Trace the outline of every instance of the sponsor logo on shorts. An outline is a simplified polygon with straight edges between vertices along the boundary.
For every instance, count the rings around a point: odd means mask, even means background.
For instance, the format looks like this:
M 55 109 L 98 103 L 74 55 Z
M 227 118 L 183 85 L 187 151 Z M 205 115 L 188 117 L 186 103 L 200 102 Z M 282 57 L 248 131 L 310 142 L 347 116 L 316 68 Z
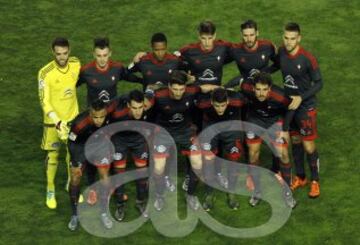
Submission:
M 163 145 L 157 145 L 159 146 L 155 146 L 157 147 L 155 148 L 157 152 L 162 153 L 163 153 L 168 149 Z
M 238 148 L 234 146 L 234 148 L 233 146 L 230 150 L 231 155 L 233 153 L 239 153 L 239 149 Z
M 142 153 L 140 158 L 143 159 L 148 159 L 148 154 L 149 153 L 145 152 L 143 153 Z
M 209 151 L 211 150 L 211 144 L 207 143 L 204 143 L 202 146 L 204 150 Z
M 123 156 L 123 154 L 121 153 L 114 153 L 114 154 L 113 156 L 114 160 L 120 161 L 118 160 L 122 160 Z
M 250 131 L 246 133 L 247 138 L 250 139 L 254 139 L 255 137 L 255 133 L 251 131 Z
M 195 145 L 191 145 L 190 147 L 190 151 L 197 151 L 198 149 L 199 148 Z

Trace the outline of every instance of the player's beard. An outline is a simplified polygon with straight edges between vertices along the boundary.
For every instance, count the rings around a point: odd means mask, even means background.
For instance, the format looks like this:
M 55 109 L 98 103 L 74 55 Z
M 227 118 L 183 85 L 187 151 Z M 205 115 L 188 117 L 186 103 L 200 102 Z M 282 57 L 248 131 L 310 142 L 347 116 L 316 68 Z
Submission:
M 248 41 L 250 42 L 246 42 L 246 45 L 248 49 L 250 49 L 254 48 L 257 42 L 257 38 L 254 38 L 256 39 L 252 42 Z
M 55 60 L 58 66 L 61 67 L 65 67 L 66 66 L 68 62 L 68 58 L 65 60 L 60 60 L 60 61 L 56 59 L 57 60 Z

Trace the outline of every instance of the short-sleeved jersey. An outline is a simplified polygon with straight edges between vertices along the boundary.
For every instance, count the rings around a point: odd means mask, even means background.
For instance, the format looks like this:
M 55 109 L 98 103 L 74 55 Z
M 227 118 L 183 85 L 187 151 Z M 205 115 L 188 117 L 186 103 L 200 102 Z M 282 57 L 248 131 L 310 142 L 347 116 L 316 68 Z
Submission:
M 256 98 L 254 90 L 254 85 L 250 81 L 246 81 L 242 83 L 241 88 L 244 95 L 246 96 L 248 105 L 248 113 L 249 117 L 266 118 L 273 118 L 279 119 L 284 117 L 287 111 L 287 108 L 291 101 L 285 94 L 283 89 L 282 89 L 276 85 L 272 85 L 270 91 L 266 100 L 260 101 Z
M 271 41 L 265 40 L 257 40 L 257 48 L 253 50 L 249 49 L 244 43 L 240 43 L 232 44 L 230 51 L 230 54 L 233 60 L 234 59 L 241 74 L 243 78 L 248 78 L 254 69 L 262 71 L 269 66 L 269 62 L 275 60 L 276 54 L 276 49 L 274 45 Z
M 200 92 L 200 88 L 196 86 L 192 85 L 188 85 L 185 92 L 183 96 L 180 100 L 176 100 L 171 97 L 171 91 L 167 88 L 163 88 L 156 90 L 153 96 L 150 100 L 150 102 L 153 106 L 152 113 L 155 113 L 155 122 L 168 130 L 173 130 L 184 129 L 190 127 L 193 121 L 193 112 L 195 108 L 195 98 L 197 93 Z
M 92 119 L 91 119 L 89 111 L 88 110 L 79 114 L 71 123 L 71 127 L 68 139 L 70 143 L 79 144 L 85 144 L 88 139 L 93 133 L 99 129 L 99 127 L 95 126 Z M 104 122 L 102 126 L 100 128 L 108 125 L 110 121 L 108 117 L 107 117 Z
M 313 85 L 313 81 L 321 80 L 321 75 L 318 63 L 316 59 L 312 54 L 300 47 L 298 51 L 295 55 L 290 55 L 284 47 L 280 47 L 278 54 L 278 60 L 280 68 L 282 73 L 284 85 L 285 93 L 290 96 L 291 95 L 302 95 L 308 91 Z M 315 96 L 312 96 L 307 99 L 303 101 L 301 105 L 307 107 L 311 107 L 315 106 Z
M 126 79 L 126 70 L 120 62 L 110 61 L 106 70 L 101 70 L 96 66 L 96 62 L 95 61 L 83 66 L 81 69 L 79 78 L 77 86 L 80 86 L 82 84 L 87 84 L 87 100 L 89 104 L 97 99 L 103 100 L 104 102 L 108 102 L 112 99 L 116 97 L 117 93 L 117 85 L 118 81 Z
M 70 57 L 67 65 L 63 68 L 57 65 L 56 61 L 52 61 L 42 68 L 40 70 L 38 74 L 39 92 L 40 101 L 44 114 L 44 124 L 52 124 L 54 123 L 49 116 L 49 112 L 55 112 L 61 121 L 70 121 L 74 119 L 78 113 L 78 105 L 76 91 L 76 85 L 80 70 L 80 61 L 75 57 Z
M 211 94 L 203 94 L 199 95 L 196 102 L 196 106 L 203 111 L 203 123 L 205 127 L 218 122 L 232 120 L 241 120 L 241 109 L 246 103 L 245 97 L 241 93 L 233 91 L 227 91 L 228 95 L 229 102 L 225 111 L 223 115 L 218 115 L 215 110 L 211 102 Z
M 191 74 L 195 76 L 196 81 L 199 85 L 208 84 L 220 85 L 222 80 L 223 70 L 223 66 L 228 63 L 232 61 L 232 60 L 229 54 L 229 50 L 232 45 L 228 42 L 220 40 L 216 40 L 214 43 L 214 48 L 209 51 L 202 49 L 200 42 L 188 45 L 180 49 L 181 58 L 188 67 L 191 72 Z
M 143 90 L 145 90 L 148 85 L 159 84 L 167 85 L 170 79 L 170 74 L 171 76 L 172 71 L 182 69 L 181 63 L 182 63 L 180 59 L 177 56 L 167 53 L 162 61 L 157 60 L 152 52 L 142 57 L 138 63 L 133 63 L 129 65 L 128 70 L 130 73 L 139 72 L 142 74 L 143 79 L 142 84 L 143 82 Z

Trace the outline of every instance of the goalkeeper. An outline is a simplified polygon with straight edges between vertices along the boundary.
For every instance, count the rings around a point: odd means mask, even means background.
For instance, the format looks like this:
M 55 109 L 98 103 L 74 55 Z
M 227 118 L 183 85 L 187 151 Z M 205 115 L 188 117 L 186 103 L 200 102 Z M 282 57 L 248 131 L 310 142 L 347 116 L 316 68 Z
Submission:
M 54 182 L 58 164 L 58 159 L 61 143 L 66 144 L 69 129 L 67 123 L 74 119 L 78 113 L 78 105 L 76 93 L 76 84 L 78 79 L 80 68 L 80 61 L 75 57 L 69 57 L 70 53 L 70 48 L 68 40 L 64 38 L 56 38 L 52 43 L 52 51 L 55 59 L 41 68 L 38 74 L 40 102 L 43 110 L 44 120 L 44 128 L 41 148 L 47 152 L 47 156 L 45 161 L 46 167 L 47 184 L 46 205 L 51 209 L 55 209 L 57 205 L 55 194 L 55 186 Z M 67 151 L 66 161 L 68 172 L 68 184 L 69 182 L 69 155 Z

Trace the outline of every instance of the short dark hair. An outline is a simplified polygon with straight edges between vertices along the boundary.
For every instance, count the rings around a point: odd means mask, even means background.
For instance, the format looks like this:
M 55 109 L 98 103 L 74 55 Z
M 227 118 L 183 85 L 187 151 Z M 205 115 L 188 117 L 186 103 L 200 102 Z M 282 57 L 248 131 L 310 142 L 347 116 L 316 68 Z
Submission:
M 169 83 L 170 86 L 174 84 L 183 85 L 185 85 L 187 81 L 187 76 L 185 72 L 183 71 L 175 70 L 173 71 L 172 71 Z
M 273 82 L 270 74 L 265 72 L 261 72 L 256 74 L 253 76 L 253 81 L 254 85 L 258 83 L 265 85 L 272 86 L 272 84 Z
M 99 37 L 94 39 L 94 49 L 97 48 L 103 49 L 108 48 L 110 48 L 110 43 L 109 38 L 105 37 Z
M 228 99 L 228 94 L 226 89 L 222 88 L 217 88 L 213 90 L 211 96 L 211 100 L 214 102 L 222 103 L 227 101 Z
M 128 100 L 129 104 L 131 101 L 139 102 L 137 103 L 142 103 L 144 100 L 144 93 L 139 90 L 135 89 L 136 90 L 132 90 L 129 94 L 129 102 Z
M 299 24 L 298 24 L 294 22 L 290 22 L 286 24 L 284 30 L 287 31 L 294 32 L 298 32 L 300 35 L 300 28 Z
M 107 104 L 102 100 L 101 99 L 97 99 L 95 100 L 91 103 L 90 108 L 95 111 L 99 111 L 103 109 L 105 109 Z
M 63 37 L 57 37 L 53 40 L 52 45 L 52 50 L 54 50 L 55 46 L 65 47 L 69 47 L 70 45 L 68 39 L 67 39 Z
M 240 25 L 240 28 L 242 32 L 245 29 L 254 28 L 257 32 L 258 28 L 257 30 L 257 24 L 254 20 L 251 19 L 247 20 Z
M 206 21 L 201 22 L 198 27 L 198 30 L 199 34 L 207 34 L 214 35 L 216 31 L 216 27 L 214 23 L 213 22 L 209 20 L 204 20 Z
M 167 39 L 164 33 L 158 32 L 160 33 L 157 33 L 153 34 L 152 38 L 151 39 L 151 45 L 152 45 L 157 42 L 163 42 L 167 43 Z

